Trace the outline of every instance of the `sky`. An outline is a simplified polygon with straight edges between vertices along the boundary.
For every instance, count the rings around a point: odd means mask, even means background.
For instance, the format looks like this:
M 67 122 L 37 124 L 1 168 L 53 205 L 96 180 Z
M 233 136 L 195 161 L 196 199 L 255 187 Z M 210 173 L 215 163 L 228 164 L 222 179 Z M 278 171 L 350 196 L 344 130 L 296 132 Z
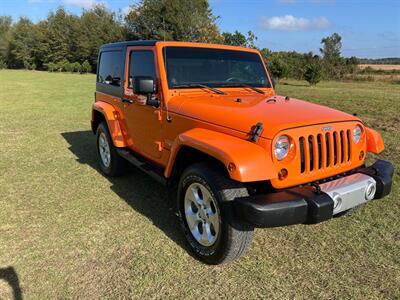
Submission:
M 244 33 L 250 30 L 254 32 L 258 38 L 255 44 L 261 48 L 268 48 L 274 51 L 287 51 L 310 52 L 319 53 L 321 39 L 337 31 L 342 37 L 342 55 L 348 57 L 353 56 L 371 58 L 394 57 L 400 57 L 400 0 L 241 0 L 209 0 L 210 5 L 214 14 L 219 17 L 217 23 L 221 31 L 233 31 L 237 30 Z M 129 6 L 135 3 L 139 0 L 0 0 L 0 15 L 11 15 L 15 21 L 21 16 L 25 16 L 36 22 L 45 18 L 50 11 L 62 5 L 71 13 L 80 14 L 82 9 L 89 8 L 96 3 L 103 3 L 111 10 L 125 13 L 129 11 Z

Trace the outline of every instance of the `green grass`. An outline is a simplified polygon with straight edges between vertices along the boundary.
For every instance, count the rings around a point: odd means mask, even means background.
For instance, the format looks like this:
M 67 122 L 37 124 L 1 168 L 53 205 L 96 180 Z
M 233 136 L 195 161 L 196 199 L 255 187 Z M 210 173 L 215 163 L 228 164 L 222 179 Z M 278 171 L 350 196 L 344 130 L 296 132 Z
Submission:
M 275 299 L 312 298 L 400 299 L 400 213 L 399 190 L 400 150 L 400 85 L 377 82 L 371 83 L 351 83 L 323 82 L 314 87 L 307 87 L 304 82 L 290 81 L 278 83 L 278 90 L 282 94 L 311 100 L 352 113 L 356 112 L 369 125 L 380 131 L 386 143 L 386 150 L 380 157 L 391 160 L 396 166 L 395 182 L 391 196 L 363 207 L 350 217 L 338 218 L 314 226 L 302 225 L 280 228 L 257 230 L 252 247 L 245 257 L 229 265 L 213 266 L 204 265 L 189 255 L 174 214 L 167 204 L 165 189 L 138 171 L 133 170 L 127 177 L 109 180 L 99 173 L 96 162 L 95 141 L 90 131 L 90 112 L 95 84 L 93 75 L 54 74 L 43 72 L 13 71 L 3 70 L 0 74 L 0 299 L 12 297 L 12 285 L 28 299 L 81 298 L 85 299 L 112 298 L 270 298 Z

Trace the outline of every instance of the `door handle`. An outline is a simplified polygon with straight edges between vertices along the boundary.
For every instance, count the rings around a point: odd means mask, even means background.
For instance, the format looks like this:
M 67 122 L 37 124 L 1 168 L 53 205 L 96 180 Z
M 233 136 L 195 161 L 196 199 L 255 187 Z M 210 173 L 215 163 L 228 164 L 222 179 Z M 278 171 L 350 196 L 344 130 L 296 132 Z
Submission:
M 131 104 L 134 102 L 132 100 L 124 98 L 122 98 L 122 102 L 125 103 Z

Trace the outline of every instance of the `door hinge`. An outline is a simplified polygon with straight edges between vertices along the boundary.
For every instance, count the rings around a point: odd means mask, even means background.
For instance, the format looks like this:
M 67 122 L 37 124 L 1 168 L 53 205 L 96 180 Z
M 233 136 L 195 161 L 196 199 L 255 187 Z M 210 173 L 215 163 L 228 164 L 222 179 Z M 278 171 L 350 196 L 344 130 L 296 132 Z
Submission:
M 158 150 L 160 153 L 163 149 L 163 145 L 162 141 L 155 141 L 156 146 L 157 144 Z
M 162 119 L 161 113 L 160 110 L 155 110 L 154 112 L 156 115 L 158 121 L 161 121 Z

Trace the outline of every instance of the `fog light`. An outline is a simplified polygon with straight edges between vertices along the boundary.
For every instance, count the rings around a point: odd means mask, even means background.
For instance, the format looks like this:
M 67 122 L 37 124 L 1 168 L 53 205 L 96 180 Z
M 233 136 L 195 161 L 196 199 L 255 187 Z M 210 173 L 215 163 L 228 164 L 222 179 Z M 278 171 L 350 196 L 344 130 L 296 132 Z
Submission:
M 373 182 L 369 182 L 365 190 L 365 199 L 368 200 L 372 200 L 374 198 L 376 190 L 376 187 L 374 183 Z
M 342 203 L 342 199 L 339 194 L 335 194 L 333 198 L 334 206 L 333 208 L 334 212 L 340 209 L 341 203 Z
M 287 169 L 284 168 L 280 170 L 278 174 L 279 181 L 280 180 L 282 180 L 286 178 L 288 174 L 288 173 Z

